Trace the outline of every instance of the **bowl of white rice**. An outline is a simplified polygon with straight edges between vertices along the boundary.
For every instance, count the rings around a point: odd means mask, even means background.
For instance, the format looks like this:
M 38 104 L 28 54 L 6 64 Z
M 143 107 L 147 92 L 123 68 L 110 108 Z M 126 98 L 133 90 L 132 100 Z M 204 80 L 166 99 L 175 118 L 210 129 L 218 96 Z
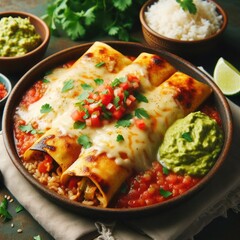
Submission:
M 223 33 L 227 26 L 228 18 L 224 9 L 213 0 L 189 0 L 191 9 L 185 8 L 185 10 L 178 0 L 148 0 L 142 7 L 140 13 L 140 19 L 142 26 L 143 35 L 148 45 L 155 48 L 162 48 L 175 54 L 180 55 L 183 57 L 201 55 L 208 53 L 214 50 L 221 39 Z

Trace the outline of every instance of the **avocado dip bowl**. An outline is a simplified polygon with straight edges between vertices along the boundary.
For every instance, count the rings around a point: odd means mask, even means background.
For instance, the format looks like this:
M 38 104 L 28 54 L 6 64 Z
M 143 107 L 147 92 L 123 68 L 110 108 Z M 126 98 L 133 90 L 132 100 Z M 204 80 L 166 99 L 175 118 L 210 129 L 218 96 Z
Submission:
M 38 17 L 32 14 L 25 12 L 19 12 L 15 11 L 13 12 L 0 12 L 0 40 L 1 38 L 0 47 L 0 72 L 7 74 L 11 74 L 22 73 L 28 70 L 41 59 L 44 55 L 48 46 L 50 38 L 50 32 L 48 27 L 45 22 Z

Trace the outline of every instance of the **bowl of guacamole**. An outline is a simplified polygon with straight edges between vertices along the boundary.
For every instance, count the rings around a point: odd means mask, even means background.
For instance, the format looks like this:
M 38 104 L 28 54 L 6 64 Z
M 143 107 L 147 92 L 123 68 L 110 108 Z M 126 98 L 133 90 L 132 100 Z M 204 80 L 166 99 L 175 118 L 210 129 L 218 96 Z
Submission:
M 40 45 L 42 41 L 41 38 L 40 34 L 37 33 L 33 24 L 32 25 L 29 18 L 15 17 L 10 16 L 8 17 L 4 17 L 0 19 L 0 56 L 3 57 L 9 57 L 22 56 L 36 48 Z
M 43 57 L 47 49 L 49 43 L 50 37 L 50 32 L 48 27 L 45 22 L 38 17 L 32 14 L 24 12 L 2 12 L 0 15 L 0 72 L 7 74 L 11 74 L 22 73 L 27 71 Z
M 176 173 L 189 175 L 198 177 L 202 177 L 208 173 L 215 163 L 222 149 L 224 141 L 224 137 L 222 129 L 215 120 L 211 118 L 203 112 L 198 111 L 189 114 L 185 117 L 176 121 L 173 125 L 170 126 L 166 133 L 162 144 L 159 149 L 158 157 L 163 166 Z

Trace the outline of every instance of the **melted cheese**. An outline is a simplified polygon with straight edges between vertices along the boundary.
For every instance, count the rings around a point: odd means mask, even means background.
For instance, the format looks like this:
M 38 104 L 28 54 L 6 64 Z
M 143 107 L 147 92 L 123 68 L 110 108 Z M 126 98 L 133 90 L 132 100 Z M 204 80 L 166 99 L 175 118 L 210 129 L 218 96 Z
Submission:
M 30 105 L 27 110 L 18 108 L 17 113 L 21 119 L 25 120 L 26 124 L 37 123 L 39 130 L 47 131 L 47 129 L 56 128 L 61 131 L 61 135 L 77 136 L 88 135 L 92 143 L 92 147 L 87 149 L 82 149 L 82 153 L 90 154 L 95 151 L 97 155 L 104 153 L 109 157 L 115 160 L 116 164 L 131 169 L 133 168 L 138 171 L 147 170 L 156 158 L 159 146 L 168 127 L 176 120 L 184 116 L 186 113 L 181 105 L 175 98 L 179 91 L 178 87 L 167 84 L 168 80 L 162 84 L 161 83 L 166 80 L 166 76 L 172 73 L 175 69 L 167 65 L 170 69 L 168 74 L 165 69 L 162 77 L 161 75 L 161 68 L 167 64 L 162 59 L 158 59 L 155 55 L 143 53 L 130 64 L 130 60 L 126 60 L 119 66 L 117 59 L 109 58 L 105 67 L 96 68 L 96 63 L 102 59 L 107 60 L 101 54 L 94 58 L 94 54 L 89 50 L 69 69 L 55 69 L 52 74 L 47 77 L 50 82 L 46 91 L 42 98 L 38 101 Z M 141 91 L 144 91 L 144 96 L 148 99 L 148 103 L 139 103 L 137 107 L 146 109 L 151 118 L 145 119 L 146 125 L 146 130 L 140 130 L 134 123 L 134 118 L 130 127 L 116 127 L 114 122 L 107 124 L 100 128 L 92 128 L 88 127 L 81 130 L 77 130 L 72 127 L 74 123 L 71 117 L 72 112 L 74 111 L 77 98 L 83 91 L 81 84 L 89 84 L 93 87 L 96 87 L 94 79 L 99 78 L 109 81 L 113 80 L 117 77 L 121 77 L 132 74 L 138 77 L 141 83 Z M 63 93 L 62 90 L 64 83 L 69 80 L 73 81 L 74 87 L 70 90 Z M 53 109 L 50 113 L 44 114 L 40 112 L 41 107 L 46 103 L 50 104 Z M 119 142 L 116 140 L 118 135 L 123 135 L 124 141 Z M 98 51 L 102 53 L 101 48 L 97 45 Z M 155 66 L 153 61 L 158 62 Z M 117 70 L 113 67 L 118 65 Z M 119 61 L 121 62 L 122 57 L 121 55 Z M 157 75 L 159 78 L 158 83 L 157 81 Z M 115 56 L 118 53 L 114 52 Z

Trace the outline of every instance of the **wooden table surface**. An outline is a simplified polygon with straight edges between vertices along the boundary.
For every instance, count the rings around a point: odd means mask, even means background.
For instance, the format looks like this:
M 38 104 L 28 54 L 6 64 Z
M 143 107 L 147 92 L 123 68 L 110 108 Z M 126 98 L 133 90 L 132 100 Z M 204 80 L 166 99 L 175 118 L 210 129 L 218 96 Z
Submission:
M 212 73 L 217 60 L 219 57 L 223 57 L 229 61 L 239 69 L 240 69 L 240 0 L 231 0 L 227 1 L 223 0 L 216 1 L 225 8 L 229 17 L 229 23 L 226 31 L 224 34 L 224 38 L 218 52 L 210 54 L 203 58 L 187 59 L 197 66 L 201 65 L 208 71 Z M 51 240 L 53 239 L 32 217 L 25 209 L 19 213 L 14 213 L 14 210 L 19 204 L 15 198 L 11 194 L 4 186 L 0 185 L 0 200 L 6 195 L 14 199 L 14 201 L 9 205 L 11 213 L 13 213 L 13 220 L 9 222 L 5 223 L 0 222 L 0 240 L 20 240 L 33 239 L 34 236 L 40 235 L 42 240 Z M 195 238 L 197 240 L 224 240 L 228 239 L 235 240 L 240 239 L 240 216 L 229 209 L 228 214 L 228 218 L 218 217 L 211 223 L 204 228 Z M 12 11 L 14 10 L 27 11 L 41 17 L 46 12 L 47 0 L 0 0 L 0 11 Z M 74 42 L 67 38 L 58 38 L 52 36 L 50 42 L 47 52 L 45 56 L 46 57 L 63 49 L 83 43 L 81 42 Z M 229 98 L 240 106 L 240 96 L 237 96 Z M 8 76 L 14 84 L 21 76 L 12 75 L 14 76 Z M 136 33 L 139 38 L 143 39 L 141 33 Z M 18 229 L 23 229 L 22 233 L 17 232 Z M 0 121 L 2 117 L 2 109 L 0 112 Z M 14 227 L 10 226 L 13 222 Z

